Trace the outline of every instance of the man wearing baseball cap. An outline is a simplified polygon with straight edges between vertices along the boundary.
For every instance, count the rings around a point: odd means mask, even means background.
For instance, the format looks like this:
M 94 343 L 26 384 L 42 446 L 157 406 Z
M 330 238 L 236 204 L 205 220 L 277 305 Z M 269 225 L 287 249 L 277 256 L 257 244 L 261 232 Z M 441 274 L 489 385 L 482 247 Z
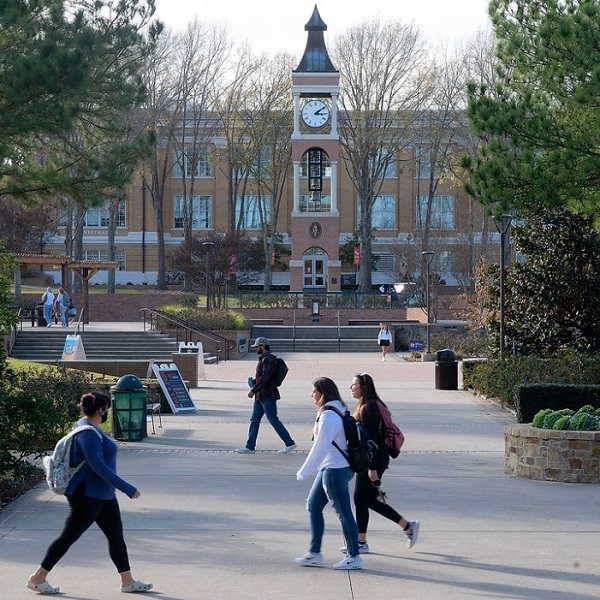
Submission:
M 241 454 L 251 454 L 255 453 L 261 419 L 265 414 L 269 422 L 284 443 L 284 447 L 278 453 L 288 453 L 295 449 L 296 445 L 286 428 L 277 415 L 277 400 L 281 398 L 275 380 L 277 369 L 277 359 L 270 351 L 269 340 L 264 337 L 257 337 L 251 348 L 255 348 L 259 357 L 254 378 L 249 378 L 248 382 L 250 386 L 248 397 L 254 399 L 248 434 L 248 439 L 245 447 L 238 448 L 234 451 Z

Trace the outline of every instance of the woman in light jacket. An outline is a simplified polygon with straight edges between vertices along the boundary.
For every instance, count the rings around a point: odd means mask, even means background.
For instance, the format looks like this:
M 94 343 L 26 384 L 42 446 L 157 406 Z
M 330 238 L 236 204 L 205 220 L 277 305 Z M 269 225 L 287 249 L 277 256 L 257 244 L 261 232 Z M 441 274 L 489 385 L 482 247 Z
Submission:
M 305 566 L 322 566 L 324 561 L 321 552 L 322 540 L 325 526 L 323 512 L 326 505 L 331 501 L 340 521 L 348 552 L 343 560 L 333 565 L 335 569 L 344 570 L 361 569 L 363 565 L 359 554 L 357 525 L 351 509 L 349 486 L 353 473 L 343 453 L 348 450 L 342 419 L 337 411 L 344 414 L 347 408 L 335 383 L 330 378 L 322 377 L 314 381 L 311 396 L 317 409 L 317 417 L 314 428 L 313 445 L 304 463 L 297 473 L 297 480 L 303 480 L 316 470 L 317 472 L 307 500 L 307 509 L 309 514 L 311 531 L 311 540 L 308 552 L 296 559 L 296 563 Z

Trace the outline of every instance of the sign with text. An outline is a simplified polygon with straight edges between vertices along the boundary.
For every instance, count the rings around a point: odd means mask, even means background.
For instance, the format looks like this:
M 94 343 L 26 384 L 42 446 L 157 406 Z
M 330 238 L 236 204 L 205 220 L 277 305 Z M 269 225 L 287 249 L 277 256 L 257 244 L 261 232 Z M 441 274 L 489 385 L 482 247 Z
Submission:
M 424 348 L 424 342 L 420 340 L 410 340 L 408 346 L 410 351 L 421 352 Z
M 174 414 L 181 412 L 194 412 L 197 410 L 190 395 L 189 391 L 182 378 L 177 366 L 172 363 L 167 364 L 153 364 L 152 369 Z
M 64 345 L 61 360 L 66 361 L 86 360 L 86 356 L 82 340 L 80 335 L 67 335 Z

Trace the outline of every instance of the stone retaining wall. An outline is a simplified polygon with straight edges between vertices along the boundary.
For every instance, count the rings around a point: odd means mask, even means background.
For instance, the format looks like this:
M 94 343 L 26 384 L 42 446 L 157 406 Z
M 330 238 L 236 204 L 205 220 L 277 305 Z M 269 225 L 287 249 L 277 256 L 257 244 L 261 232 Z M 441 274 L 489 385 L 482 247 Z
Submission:
M 553 430 L 532 427 L 529 423 L 524 425 L 508 426 L 504 428 L 505 442 L 505 459 L 504 472 L 509 475 L 539 480 L 569 483 L 600 483 L 600 432 Z

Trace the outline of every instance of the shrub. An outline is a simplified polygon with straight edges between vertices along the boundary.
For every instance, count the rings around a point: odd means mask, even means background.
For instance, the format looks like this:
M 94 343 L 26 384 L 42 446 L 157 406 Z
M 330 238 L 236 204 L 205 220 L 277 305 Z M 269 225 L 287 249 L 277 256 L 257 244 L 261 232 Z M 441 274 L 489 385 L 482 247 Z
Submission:
M 243 330 L 251 328 L 245 316 L 238 312 L 226 309 L 221 309 L 210 311 L 203 310 L 195 307 L 186 306 L 179 304 L 163 305 L 159 309 L 166 313 L 203 329 L 216 331 L 223 330 Z
M 579 409 L 576 413 L 570 409 L 563 409 L 559 410 L 545 409 L 538 412 L 535 416 L 532 423 L 533 426 L 547 429 L 562 430 L 600 431 L 600 409 L 595 409 L 590 405 L 585 405 Z
M 31 461 L 53 447 L 56 442 L 79 416 L 78 401 L 86 389 L 84 372 L 53 369 L 19 372 L 18 379 L 10 369 L 6 369 L 0 390 L 0 499 L 15 497 L 18 493 L 33 478 L 36 482 L 41 475 Z

